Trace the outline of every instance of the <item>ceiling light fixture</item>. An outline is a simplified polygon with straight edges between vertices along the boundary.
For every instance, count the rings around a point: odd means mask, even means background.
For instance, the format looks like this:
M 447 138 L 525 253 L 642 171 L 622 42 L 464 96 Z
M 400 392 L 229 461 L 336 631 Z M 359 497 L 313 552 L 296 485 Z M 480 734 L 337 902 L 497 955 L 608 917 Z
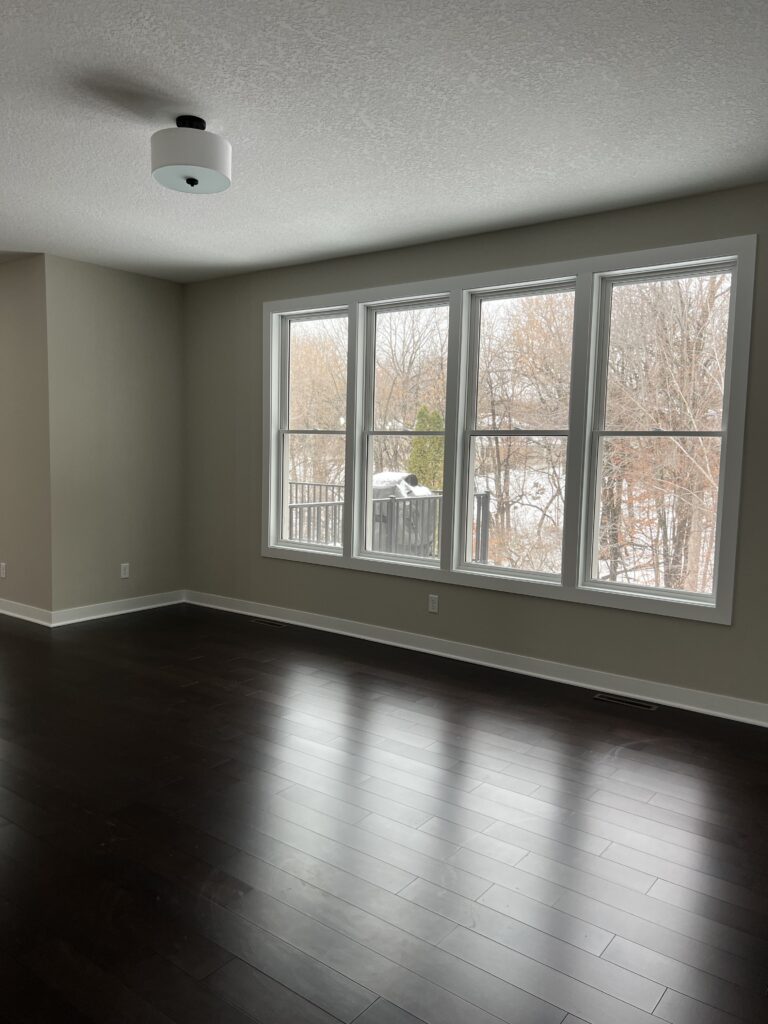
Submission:
M 231 185 L 231 144 L 224 138 L 206 130 L 206 123 L 202 118 L 192 115 L 181 115 L 176 118 L 176 127 L 161 130 L 153 134 L 151 140 L 152 176 L 163 186 L 177 191 L 195 194 L 211 194 L 225 191 Z

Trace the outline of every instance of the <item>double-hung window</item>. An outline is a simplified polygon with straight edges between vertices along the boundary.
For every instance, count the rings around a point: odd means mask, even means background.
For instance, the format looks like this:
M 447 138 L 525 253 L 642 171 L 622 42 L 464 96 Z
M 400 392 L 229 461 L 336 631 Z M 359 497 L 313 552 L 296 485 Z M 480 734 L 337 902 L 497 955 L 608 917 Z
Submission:
M 325 315 L 315 314 L 283 318 L 281 322 L 281 341 L 280 452 L 279 457 L 281 486 L 279 517 L 281 542 L 302 548 L 342 549 L 345 479 L 348 322 L 346 313 L 331 311 Z
M 270 556 L 726 623 L 731 614 L 755 247 L 754 237 L 410 284 L 265 305 L 264 553 Z
M 465 561 L 504 574 L 557 579 L 561 576 L 573 334 L 574 284 L 476 294 L 470 299 L 470 371 L 468 375 L 467 454 L 468 477 L 465 542 Z
M 607 279 L 603 284 L 598 359 L 600 365 L 591 453 L 593 510 L 589 576 L 592 582 L 636 590 L 710 596 L 714 595 L 724 424 L 723 420 L 733 266 L 728 264 Z
M 368 361 L 365 442 L 366 451 L 364 549 L 371 554 L 398 560 L 435 562 L 439 560 L 443 493 L 444 447 L 449 315 L 447 302 L 430 300 L 424 303 L 374 306 L 367 308 Z

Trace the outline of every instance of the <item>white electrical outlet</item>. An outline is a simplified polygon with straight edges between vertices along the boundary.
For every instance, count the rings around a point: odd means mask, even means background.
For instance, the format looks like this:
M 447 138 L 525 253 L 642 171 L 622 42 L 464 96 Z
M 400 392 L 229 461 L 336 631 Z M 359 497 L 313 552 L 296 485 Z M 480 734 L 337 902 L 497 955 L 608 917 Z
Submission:
M 120 576 L 123 580 L 129 578 L 130 572 L 130 567 L 129 563 L 121 563 L 120 568 Z
M 7 573 L 6 562 L 0 562 L 0 579 L 6 579 Z
M 428 597 L 428 612 L 436 614 L 439 612 L 439 599 L 438 595 L 434 594 L 430 594 Z

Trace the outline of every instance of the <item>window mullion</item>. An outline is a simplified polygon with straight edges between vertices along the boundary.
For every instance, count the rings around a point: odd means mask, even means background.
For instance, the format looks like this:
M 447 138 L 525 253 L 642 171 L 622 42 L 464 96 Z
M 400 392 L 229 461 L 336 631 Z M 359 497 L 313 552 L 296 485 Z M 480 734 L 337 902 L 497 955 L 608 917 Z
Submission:
M 448 352 L 446 380 L 446 400 L 444 446 L 443 492 L 441 515 L 440 560 L 441 569 L 448 572 L 457 564 L 458 547 L 462 522 L 460 511 L 462 498 L 462 478 L 460 453 L 463 418 L 462 397 L 464 380 L 463 365 L 463 345 L 465 332 L 463 328 L 464 298 L 461 288 L 451 289 L 449 298 Z
M 289 513 L 284 497 L 287 474 L 287 452 L 285 439 L 286 431 L 289 425 L 289 412 L 290 346 L 290 317 L 281 317 L 280 322 L 278 349 L 279 370 L 278 422 L 279 427 L 277 441 L 278 461 L 276 498 L 278 513 L 278 536 L 282 538 L 286 535 L 288 525 Z
M 578 585 L 582 542 L 586 542 L 586 532 L 583 528 L 583 517 L 586 509 L 585 492 L 588 477 L 587 466 L 589 447 L 591 392 L 590 368 L 593 361 L 593 311 L 595 291 L 592 273 L 584 272 L 577 275 L 574 302 L 573 340 L 570 388 L 569 430 L 566 463 L 566 483 L 564 507 L 563 534 L 562 583 L 564 587 L 574 588 Z
M 371 511 L 368 500 L 369 437 L 373 426 L 373 419 L 376 309 L 372 306 L 360 305 L 357 320 L 358 339 L 357 398 L 357 475 L 355 485 L 355 542 L 352 555 L 358 557 L 366 551 L 366 539 L 369 535 Z
M 456 461 L 457 485 L 453 557 L 453 568 L 461 568 L 470 560 L 474 484 L 471 468 L 471 436 L 476 424 L 476 412 L 478 377 L 480 295 L 464 292 L 460 325 L 460 356 L 458 385 L 460 389 L 458 403 L 459 428 L 456 443 Z
M 289 426 L 289 383 L 290 361 L 289 345 L 290 331 L 290 318 L 283 316 L 280 321 L 278 353 L 279 367 L 279 384 L 278 421 L 280 429 L 285 431 Z
M 344 513 L 342 537 L 342 555 L 347 558 L 352 557 L 356 550 L 358 526 L 356 516 L 359 503 L 359 478 L 361 471 L 361 453 L 360 438 L 361 416 L 360 379 L 364 362 L 361 351 L 364 335 L 361 329 L 361 313 L 364 309 L 354 301 L 349 304 L 347 384 Z
M 592 347 L 590 378 L 590 396 L 588 410 L 586 469 L 583 477 L 586 490 L 582 501 L 582 516 L 580 574 L 579 584 L 583 585 L 591 582 L 597 574 L 598 530 L 600 471 L 602 459 L 602 432 L 605 425 L 611 308 L 612 298 L 612 279 L 599 274 L 595 280 L 593 299 Z

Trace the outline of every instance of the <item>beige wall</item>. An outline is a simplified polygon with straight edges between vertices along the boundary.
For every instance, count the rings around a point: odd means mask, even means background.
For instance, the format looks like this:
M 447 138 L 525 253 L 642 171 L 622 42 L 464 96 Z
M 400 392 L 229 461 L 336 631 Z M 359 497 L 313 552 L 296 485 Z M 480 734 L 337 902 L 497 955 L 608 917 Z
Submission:
M 183 353 L 180 327 L 182 288 L 176 284 L 60 258 L 46 257 L 46 278 L 50 396 L 51 470 L 54 610 L 176 590 L 184 586 L 182 558 L 183 486 Z M 130 579 L 119 579 L 121 562 L 130 562 Z
M 768 700 L 765 663 L 768 656 L 766 511 L 768 501 L 764 451 L 768 434 L 768 184 L 587 217 L 369 255 L 239 276 L 187 286 L 185 311 L 187 434 L 187 586 L 196 590 L 336 616 L 471 643 L 520 654 L 751 699 Z M 733 625 L 728 627 L 568 603 L 262 558 L 260 554 L 261 510 L 261 308 L 264 301 L 408 281 L 753 233 L 760 235 L 736 589 Z M 426 592 L 440 593 L 440 616 L 426 614 Z
M 7 578 L 0 580 L 0 599 L 37 607 L 51 608 L 51 547 L 48 388 L 44 260 L 43 256 L 32 256 L 0 265 L 0 561 L 7 562 Z

